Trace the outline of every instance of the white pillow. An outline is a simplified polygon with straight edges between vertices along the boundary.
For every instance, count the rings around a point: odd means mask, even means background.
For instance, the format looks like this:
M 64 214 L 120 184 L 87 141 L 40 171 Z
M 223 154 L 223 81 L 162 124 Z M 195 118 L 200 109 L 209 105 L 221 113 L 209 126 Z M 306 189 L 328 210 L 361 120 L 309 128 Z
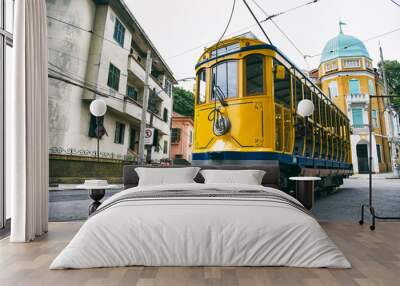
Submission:
M 223 170 L 207 169 L 200 172 L 204 178 L 206 184 L 211 183 L 231 183 L 240 184 L 257 185 L 261 185 L 264 176 L 266 172 L 261 170 Z
M 194 179 L 201 168 L 197 167 L 173 168 L 151 168 L 139 167 L 134 169 L 138 175 L 139 179 L 138 186 L 154 185 L 179 184 L 190 183 L 194 183 Z

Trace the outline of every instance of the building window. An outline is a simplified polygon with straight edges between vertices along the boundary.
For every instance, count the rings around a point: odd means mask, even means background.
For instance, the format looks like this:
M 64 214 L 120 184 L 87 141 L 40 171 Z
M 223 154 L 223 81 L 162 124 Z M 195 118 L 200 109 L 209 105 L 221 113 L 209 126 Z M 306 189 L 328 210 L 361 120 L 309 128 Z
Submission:
M 368 69 L 372 69 L 372 62 L 368 60 L 365 60 L 366 68 Z
M 352 109 L 352 115 L 353 125 L 356 126 L 360 126 L 364 125 L 363 116 L 363 109 L 359 109 L 354 108 L 356 109 Z
M 359 94 L 360 94 L 360 84 L 359 80 L 355 79 L 351 79 L 349 82 L 349 89 L 350 95 Z
M 163 110 L 163 120 L 164 122 L 168 122 L 168 110 L 169 109 L 165 108 Z
M 125 28 L 122 24 L 117 18 L 116 20 L 114 30 L 113 39 L 114 37 L 115 41 L 119 43 L 122 48 L 124 46 Z
M 212 74 L 213 80 L 215 77 L 215 87 L 217 87 L 222 91 L 224 98 L 232 98 L 237 96 L 238 82 L 238 62 L 235 60 L 231 60 L 229 61 L 222 62 L 212 67 Z M 215 97 L 214 90 L 212 90 L 212 98 L 214 101 Z
M 115 136 L 114 143 L 119 144 L 124 144 L 125 126 L 126 125 L 120 122 L 116 122 Z
M 373 128 L 379 128 L 379 124 L 378 119 L 377 110 L 372 110 L 371 116 L 372 118 L 372 124 Z
M 179 143 L 180 141 L 181 133 L 181 129 L 177 128 L 172 128 L 171 141 L 171 143 Z
M 378 163 L 381 163 L 382 161 L 381 150 L 381 146 L 382 145 L 378 144 L 375 146 L 377 147 L 377 151 Z
M 131 150 L 135 150 L 136 142 L 136 131 L 137 133 L 136 129 L 132 128 L 130 130 L 130 140 L 129 147 Z
M 168 141 L 164 140 L 163 149 L 163 154 L 167 154 L 168 152 Z
M 206 99 L 206 71 L 207 70 L 203 69 L 199 71 L 197 75 L 197 104 L 200 104 L 205 103 Z
M 334 61 L 326 63 L 325 67 L 325 71 L 328 72 L 335 70 L 339 69 L 338 68 L 337 61 Z
M 344 68 L 357 68 L 361 67 L 361 64 L 360 59 L 345 59 L 347 60 L 343 60 L 343 64 Z
M 164 89 L 166 93 L 170 96 L 172 95 L 172 85 L 170 81 L 166 79 L 165 80 L 165 84 Z
M 108 77 L 107 85 L 117 91 L 119 90 L 120 71 L 120 70 L 111 63 L 110 62 Z
M 190 131 L 189 144 L 192 145 L 193 141 L 193 131 L 192 130 Z
M 374 83 L 372 79 L 371 78 L 368 82 L 369 86 L 369 91 L 370 95 L 375 95 L 375 92 Z
M 132 99 L 136 101 L 138 100 L 138 92 L 136 88 L 132 86 L 128 85 L 127 88 L 127 96 Z
M 329 88 L 329 95 L 332 97 L 337 97 L 338 95 L 338 86 L 336 81 L 332 81 L 331 83 L 330 81 Z
M 253 55 L 246 57 L 246 95 L 254 95 L 263 94 L 264 90 L 264 56 L 260 55 Z

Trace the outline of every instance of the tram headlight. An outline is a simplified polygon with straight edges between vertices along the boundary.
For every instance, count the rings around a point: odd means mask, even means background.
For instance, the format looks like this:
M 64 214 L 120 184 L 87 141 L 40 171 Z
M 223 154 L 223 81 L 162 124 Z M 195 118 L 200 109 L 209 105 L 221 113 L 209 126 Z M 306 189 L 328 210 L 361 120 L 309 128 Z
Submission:
M 231 126 L 231 124 L 229 118 L 221 114 L 214 121 L 213 126 L 213 131 L 215 135 L 220 136 L 224 135 L 225 134 L 230 130 Z

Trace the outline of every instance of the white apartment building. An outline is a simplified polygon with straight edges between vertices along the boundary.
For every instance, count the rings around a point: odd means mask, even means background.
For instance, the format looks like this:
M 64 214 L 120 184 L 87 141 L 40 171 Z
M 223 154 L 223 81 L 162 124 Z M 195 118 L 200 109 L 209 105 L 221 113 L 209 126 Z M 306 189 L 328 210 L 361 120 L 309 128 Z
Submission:
M 50 153 L 71 155 L 93 156 L 96 151 L 97 141 L 95 135 L 96 122 L 89 112 L 89 105 L 94 98 L 103 98 L 108 106 L 103 125 L 108 133 L 100 139 L 100 156 L 106 158 L 133 159 L 137 156 L 144 86 L 146 54 L 150 49 L 152 57 L 152 70 L 149 82 L 150 96 L 147 123 L 151 125 L 158 131 L 152 151 L 152 160 L 156 162 L 169 158 L 170 148 L 170 128 L 172 112 L 172 85 L 175 81 L 173 74 L 151 41 L 128 8 L 122 0 L 87 0 L 73 1 L 47 0 L 48 24 L 49 74 L 57 77 L 61 77 L 65 80 L 49 78 L 49 139 Z

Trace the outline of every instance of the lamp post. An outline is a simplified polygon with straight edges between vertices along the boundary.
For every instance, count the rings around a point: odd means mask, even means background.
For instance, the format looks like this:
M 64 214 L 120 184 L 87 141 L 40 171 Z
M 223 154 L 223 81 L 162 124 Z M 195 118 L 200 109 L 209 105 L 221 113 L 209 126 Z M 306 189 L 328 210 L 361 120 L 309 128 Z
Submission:
M 96 117 L 96 128 L 97 148 L 97 156 L 98 162 L 100 158 L 99 153 L 99 146 L 100 134 L 99 121 L 99 117 L 100 117 L 104 116 L 107 110 L 107 106 L 104 100 L 100 99 L 95 99 L 97 100 L 92 101 L 90 105 L 90 113 L 94 116 Z
M 372 222 L 370 226 L 370 230 L 375 230 L 375 219 L 388 220 L 396 220 L 400 219 L 400 217 L 391 217 L 379 216 L 377 215 L 373 206 L 372 195 L 372 131 L 373 133 L 372 126 L 372 98 L 399 98 L 400 96 L 380 95 L 369 95 L 369 108 L 368 112 L 369 124 L 368 123 L 369 131 L 369 197 L 368 204 L 361 204 L 361 218 L 359 222 L 361 226 L 364 222 L 364 208 L 368 208 L 371 214 Z
M 311 100 L 307 99 L 303 99 L 298 103 L 297 110 L 297 114 L 305 118 L 306 123 L 304 135 L 305 136 L 305 140 L 307 140 L 308 119 L 313 113 L 315 108 L 314 104 Z

